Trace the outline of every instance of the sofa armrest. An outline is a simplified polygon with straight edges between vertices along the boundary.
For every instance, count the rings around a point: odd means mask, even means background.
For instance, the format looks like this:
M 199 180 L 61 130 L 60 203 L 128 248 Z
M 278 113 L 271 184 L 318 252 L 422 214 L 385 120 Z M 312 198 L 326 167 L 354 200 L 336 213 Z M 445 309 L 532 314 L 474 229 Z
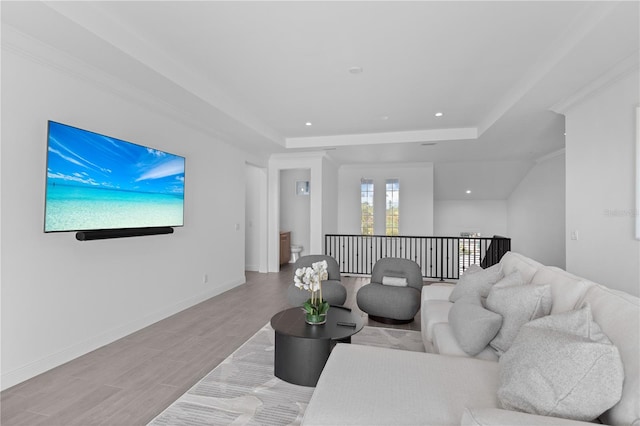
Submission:
M 422 297 L 421 297 L 423 301 L 428 300 L 449 300 L 449 296 L 453 290 L 456 284 L 448 283 L 433 283 L 435 284 L 426 285 L 422 287 Z
M 527 426 L 531 425 L 548 426 L 593 426 L 594 423 L 566 419 L 555 417 L 549 417 L 495 408 L 465 408 L 462 415 L 461 426 Z

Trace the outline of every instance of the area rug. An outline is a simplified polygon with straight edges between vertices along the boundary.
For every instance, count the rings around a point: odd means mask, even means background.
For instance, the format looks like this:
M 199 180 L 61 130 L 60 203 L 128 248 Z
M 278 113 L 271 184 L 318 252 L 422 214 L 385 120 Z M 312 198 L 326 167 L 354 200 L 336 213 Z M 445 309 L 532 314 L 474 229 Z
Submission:
M 276 378 L 273 373 L 274 357 L 274 330 L 267 324 L 205 377 L 148 424 L 154 426 L 249 425 L 299 425 L 314 388 L 295 385 Z M 413 331 L 365 326 L 361 331 L 352 337 L 352 343 L 365 345 L 424 352 L 420 332 Z

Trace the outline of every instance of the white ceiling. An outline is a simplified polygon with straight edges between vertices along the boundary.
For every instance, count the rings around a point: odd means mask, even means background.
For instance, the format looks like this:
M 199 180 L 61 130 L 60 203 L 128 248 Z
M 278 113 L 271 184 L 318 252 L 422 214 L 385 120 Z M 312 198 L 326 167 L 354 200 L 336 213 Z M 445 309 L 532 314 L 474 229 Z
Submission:
M 2 23 L 30 35 L 163 102 L 202 129 L 257 154 L 325 149 L 338 163 L 435 162 L 437 199 L 467 198 L 505 199 L 537 158 L 564 148 L 564 118 L 555 112 L 570 104 L 583 87 L 637 68 L 639 45 L 639 2 L 583 1 L 499 1 L 411 1 L 300 2 L 244 1 L 124 1 L 86 2 L 2 3 Z M 469 196 L 460 193 L 450 176 L 459 176 L 486 188 Z M 353 67 L 363 68 L 358 75 L 348 71 Z

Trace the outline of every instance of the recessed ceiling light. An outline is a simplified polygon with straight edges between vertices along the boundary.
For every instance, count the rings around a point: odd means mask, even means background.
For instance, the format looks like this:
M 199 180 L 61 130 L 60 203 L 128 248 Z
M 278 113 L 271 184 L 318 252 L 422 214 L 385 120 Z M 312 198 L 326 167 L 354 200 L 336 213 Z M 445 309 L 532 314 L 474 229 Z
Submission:
M 312 123 L 310 122 L 306 122 L 305 125 L 308 126 L 312 126 Z
M 471 194 L 472 191 L 470 190 L 466 190 L 466 194 Z
M 355 66 L 348 69 L 349 73 L 354 74 L 359 74 L 363 72 L 363 68 L 361 67 Z
M 388 120 L 390 118 L 387 116 L 381 116 L 380 119 L 384 121 Z
M 437 117 L 442 117 L 443 115 L 443 113 L 441 112 L 436 112 L 435 115 Z

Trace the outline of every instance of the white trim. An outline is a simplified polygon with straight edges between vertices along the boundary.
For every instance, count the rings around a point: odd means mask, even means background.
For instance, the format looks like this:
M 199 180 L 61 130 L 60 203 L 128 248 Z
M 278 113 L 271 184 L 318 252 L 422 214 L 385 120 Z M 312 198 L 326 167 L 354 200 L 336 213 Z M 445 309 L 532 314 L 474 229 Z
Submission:
M 468 128 L 460 128 L 438 129 L 391 132 L 337 135 L 327 136 L 304 137 L 286 138 L 286 148 L 312 148 L 369 145 L 400 143 L 411 143 L 437 141 L 462 140 L 474 140 L 478 138 L 478 129 L 474 127 Z
M 578 17 L 568 24 L 567 31 L 556 40 L 547 51 L 542 54 L 540 60 L 524 74 L 522 78 L 498 101 L 481 122 L 479 126 L 479 135 L 483 134 L 520 101 L 524 97 L 531 92 L 532 88 L 550 74 L 556 66 L 570 54 L 598 25 L 617 5 L 617 2 L 594 2 L 589 3 Z
M 301 160 L 316 159 L 325 157 L 327 155 L 325 151 L 308 151 L 306 152 L 298 152 L 280 153 L 276 153 L 272 154 L 269 158 L 269 164 L 273 164 L 275 162 L 281 162 L 283 165 L 289 163 L 293 160 L 299 159 Z M 284 168 L 300 168 L 293 164 L 289 167 Z
M 640 106 L 636 106 L 636 146 L 636 160 L 635 164 L 636 172 L 636 208 L 635 212 L 636 232 L 636 239 L 640 239 Z
M 559 156 L 565 155 L 566 150 L 567 149 L 563 148 L 562 149 L 555 151 L 540 157 L 535 160 L 536 163 L 539 164 Z
M 203 124 L 173 105 L 149 93 L 127 83 L 81 60 L 18 30 L 11 26 L 3 24 L 2 32 L 2 49 L 20 56 L 40 65 L 47 67 L 63 74 L 129 101 L 151 111 L 159 114 L 202 132 L 228 144 L 234 139 L 228 134 Z
M 594 80 L 569 96 L 551 106 L 549 109 L 554 112 L 561 114 L 566 114 L 573 106 L 598 93 L 612 84 L 624 78 L 629 74 L 633 72 L 637 72 L 640 67 L 640 52 L 636 51 L 618 63 L 604 74 Z
M 191 94 L 201 99 L 218 111 L 244 126 L 253 130 L 265 138 L 283 147 L 284 141 L 281 135 L 233 99 L 224 88 L 213 84 L 205 75 L 170 56 L 162 49 L 140 36 L 138 32 L 112 14 L 97 2 L 84 2 L 83 7 L 79 8 L 74 2 L 44 2 L 45 5 L 138 61 L 178 85 Z
M 316 254 L 322 253 L 323 243 L 323 211 L 322 207 L 323 181 L 323 161 L 325 157 L 325 152 L 297 153 L 270 156 L 268 170 L 268 272 L 276 272 L 280 271 L 279 259 L 280 183 L 280 171 L 291 169 L 310 169 L 310 184 L 313 189 L 310 194 L 310 246 L 307 253 Z
M 340 169 L 365 169 L 369 168 L 374 169 L 380 169 L 381 167 L 388 168 L 414 168 L 433 167 L 435 163 L 431 162 L 400 162 L 398 163 L 366 163 L 346 164 L 340 165 Z

